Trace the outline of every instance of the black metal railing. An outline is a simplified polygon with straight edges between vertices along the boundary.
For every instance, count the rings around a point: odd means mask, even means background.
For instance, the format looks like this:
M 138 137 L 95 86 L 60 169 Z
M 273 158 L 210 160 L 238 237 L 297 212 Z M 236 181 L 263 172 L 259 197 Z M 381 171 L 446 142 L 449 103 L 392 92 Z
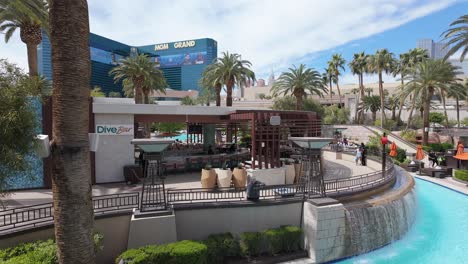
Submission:
M 21 207 L 0 211 L 0 234 L 9 232 L 12 230 L 24 229 L 38 227 L 53 223 L 54 217 L 53 203 L 45 203 L 37 205 Z M 139 207 L 139 199 L 140 195 L 138 191 L 133 193 L 123 193 L 98 196 L 93 197 L 93 207 L 95 215 L 100 215 L 104 214 L 128 211 Z

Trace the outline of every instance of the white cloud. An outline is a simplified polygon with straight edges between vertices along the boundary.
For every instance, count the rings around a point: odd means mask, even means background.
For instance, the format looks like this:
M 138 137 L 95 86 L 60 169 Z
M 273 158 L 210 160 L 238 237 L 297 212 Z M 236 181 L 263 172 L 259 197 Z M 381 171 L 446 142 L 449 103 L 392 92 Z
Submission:
M 279 70 L 303 60 L 317 52 L 328 49 L 396 27 L 415 19 L 442 9 L 454 2 L 453 0 L 427 0 L 423 1 L 409 0 L 371 0 L 353 1 L 339 0 L 320 1 L 298 0 L 257 0 L 253 1 L 241 0 L 226 1 L 210 0 L 199 1 L 185 0 L 160 1 L 144 0 L 123 1 L 118 0 L 89 0 L 91 32 L 128 44 L 137 46 L 188 39 L 209 37 L 218 41 L 218 52 L 227 51 L 241 53 L 244 58 L 250 60 L 254 66 L 254 70 L 261 74 L 269 73 L 271 69 Z M 27 66 L 25 45 L 17 44 L 18 34 L 16 34 L 13 43 L 7 45 L 1 44 L 0 57 L 7 57 L 23 66 Z

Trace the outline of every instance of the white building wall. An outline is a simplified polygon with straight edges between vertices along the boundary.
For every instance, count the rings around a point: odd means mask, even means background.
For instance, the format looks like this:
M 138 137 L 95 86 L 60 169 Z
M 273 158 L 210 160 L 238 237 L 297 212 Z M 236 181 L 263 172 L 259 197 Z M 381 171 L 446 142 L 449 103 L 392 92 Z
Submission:
M 95 157 L 96 183 L 103 183 L 124 181 L 123 170 L 123 166 L 134 164 L 134 146 L 130 143 L 133 138 L 133 135 L 100 135 L 99 137 L 98 148 Z M 95 114 L 95 125 L 134 125 L 134 119 L 133 114 Z

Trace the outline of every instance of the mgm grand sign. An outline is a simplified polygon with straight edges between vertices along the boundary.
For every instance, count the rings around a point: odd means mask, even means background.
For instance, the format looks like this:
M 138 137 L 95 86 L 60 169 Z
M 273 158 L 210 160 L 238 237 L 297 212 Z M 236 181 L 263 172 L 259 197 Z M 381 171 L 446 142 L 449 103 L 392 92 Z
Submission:
M 175 49 L 186 48 L 194 47 L 196 45 L 196 41 L 194 40 L 189 40 L 187 41 L 183 41 L 171 43 Z M 170 44 L 168 43 L 165 43 L 161 44 L 157 44 L 155 45 L 155 49 L 156 51 L 161 50 L 165 50 L 169 49 Z

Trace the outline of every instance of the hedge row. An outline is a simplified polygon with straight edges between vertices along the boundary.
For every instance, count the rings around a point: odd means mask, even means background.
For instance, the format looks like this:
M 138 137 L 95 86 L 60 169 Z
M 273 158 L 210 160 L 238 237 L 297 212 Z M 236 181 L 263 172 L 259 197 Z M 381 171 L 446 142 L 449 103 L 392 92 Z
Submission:
M 300 228 L 291 226 L 284 226 L 276 229 L 271 229 L 261 232 L 248 232 L 240 234 L 240 239 L 237 239 L 230 233 L 211 235 L 205 240 L 201 241 L 194 241 L 186 240 L 168 244 L 160 245 L 153 245 L 140 248 L 127 250 L 116 259 L 116 263 L 141 264 L 158 264 L 156 263 L 188 264 L 224 263 L 225 258 L 230 257 L 236 258 L 251 256 L 256 256 L 264 254 L 273 255 L 285 252 L 293 252 L 301 249 L 301 244 L 302 231 Z
M 454 174 L 455 178 L 460 179 L 458 180 L 468 181 L 468 170 L 455 170 Z
M 23 243 L 16 246 L 0 250 L 0 264 L 28 264 L 32 263 L 51 264 L 59 263 L 56 255 L 57 249 L 55 241 L 51 239 L 44 241 L 38 241 L 30 243 Z M 96 252 L 102 249 L 102 244 L 103 236 L 99 233 L 94 233 L 94 244 Z

